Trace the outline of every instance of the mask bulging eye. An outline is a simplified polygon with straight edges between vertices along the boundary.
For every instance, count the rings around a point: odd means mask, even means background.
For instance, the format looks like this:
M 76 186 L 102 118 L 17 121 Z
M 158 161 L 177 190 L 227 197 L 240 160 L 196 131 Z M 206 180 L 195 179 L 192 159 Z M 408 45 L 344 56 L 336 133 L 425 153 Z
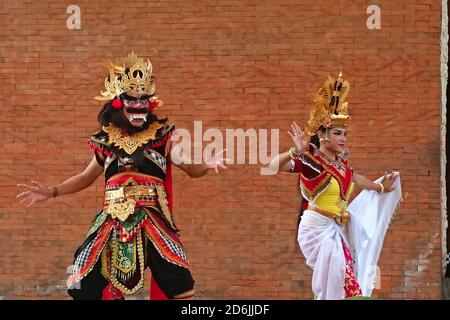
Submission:
M 135 78 L 140 77 L 138 78 L 143 78 L 143 74 L 142 71 L 138 70 L 135 70 L 133 73 L 133 77 Z

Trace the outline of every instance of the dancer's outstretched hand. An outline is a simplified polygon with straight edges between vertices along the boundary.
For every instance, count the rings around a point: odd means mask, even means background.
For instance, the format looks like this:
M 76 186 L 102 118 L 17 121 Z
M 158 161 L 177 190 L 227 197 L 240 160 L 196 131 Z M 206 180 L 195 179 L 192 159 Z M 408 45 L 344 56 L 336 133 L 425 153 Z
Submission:
M 16 197 L 19 201 L 21 203 L 25 202 L 27 205 L 27 207 L 31 207 L 34 203 L 47 200 L 50 196 L 49 190 L 47 187 L 36 181 L 31 181 L 30 185 L 26 184 L 17 184 L 17 186 L 27 190 L 17 195 Z
M 293 143 L 293 147 L 294 147 L 296 152 L 300 154 L 304 152 L 306 149 L 308 145 L 308 140 L 307 135 L 303 132 L 298 124 L 295 121 L 291 124 L 292 134 L 289 130 L 288 132 L 292 139 Z
M 228 168 L 224 165 L 224 161 L 227 160 L 231 160 L 227 158 L 223 158 L 223 153 L 228 149 L 223 149 L 223 150 L 215 154 L 215 156 L 207 159 L 204 159 L 204 161 L 208 169 L 214 169 L 217 174 L 219 173 L 219 168 L 224 170 Z
M 383 184 L 384 188 L 384 192 L 389 192 L 394 190 L 394 189 L 393 185 L 397 177 L 397 173 L 396 175 L 393 170 L 390 174 L 386 173 L 385 174 L 381 182 Z

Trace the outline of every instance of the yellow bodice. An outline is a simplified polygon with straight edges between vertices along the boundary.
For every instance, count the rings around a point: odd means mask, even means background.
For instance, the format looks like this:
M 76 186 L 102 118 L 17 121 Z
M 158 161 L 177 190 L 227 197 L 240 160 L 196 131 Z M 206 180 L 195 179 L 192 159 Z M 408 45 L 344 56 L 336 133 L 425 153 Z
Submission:
M 316 198 L 314 202 L 310 202 L 311 207 L 312 206 L 336 215 L 340 215 L 347 207 L 350 194 L 351 194 L 354 187 L 354 183 L 350 181 L 349 191 L 347 195 L 346 199 L 342 199 L 341 195 L 340 188 L 338 181 L 333 177 L 331 177 L 328 187 Z

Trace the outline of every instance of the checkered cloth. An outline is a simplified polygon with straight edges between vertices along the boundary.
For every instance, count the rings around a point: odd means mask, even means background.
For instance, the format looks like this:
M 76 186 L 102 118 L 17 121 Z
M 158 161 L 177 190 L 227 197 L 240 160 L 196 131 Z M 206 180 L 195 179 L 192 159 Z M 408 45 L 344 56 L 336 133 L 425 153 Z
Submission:
M 446 278 L 450 278 L 450 252 L 448 252 L 445 259 L 446 265 L 445 279 Z
M 163 240 L 164 242 L 170 250 L 171 251 L 175 254 L 180 257 L 185 261 L 188 262 L 187 256 L 186 255 L 182 247 L 168 238 L 157 229 L 159 228 L 155 228 L 158 234 Z
M 98 236 L 92 240 L 82 251 L 77 257 L 74 264 L 72 271 L 72 275 L 79 273 L 82 267 L 86 264 L 91 252 L 95 242 Z

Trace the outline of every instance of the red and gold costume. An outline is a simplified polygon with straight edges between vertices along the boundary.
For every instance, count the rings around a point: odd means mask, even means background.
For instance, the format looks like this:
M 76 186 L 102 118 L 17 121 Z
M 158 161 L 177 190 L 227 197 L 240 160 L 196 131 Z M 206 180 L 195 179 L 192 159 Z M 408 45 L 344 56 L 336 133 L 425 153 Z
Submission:
M 354 172 L 346 160 L 339 156 L 332 161 L 328 160 L 315 144 L 310 144 L 307 150 L 297 158 L 291 161 L 291 172 L 299 173 L 299 184 L 301 193 L 304 199 L 304 212 L 299 226 L 298 237 L 299 245 L 307 260 L 307 264 L 314 268 L 313 283 L 313 290 L 318 299 L 334 299 L 361 295 L 361 290 L 355 276 L 352 257 L 343 227 L 349 222 L 350 215 L 347 211 L 348 202 L 354 186 L 352 181 Z M 327 135 L 329 129 L 335 127 L 347 127 L 350 118 L 348 114 L 346 98 L 349 91 L 349 85 L 340 75 L 336 78 L 329 78 L 317 92 L 306 129 L 306 133 L 313 136 L 321 127 Z
M 338 156 L 336 161 L 329 161 L 315 145 L 311 144 L 306 152 L 297 159 L 291 161 L 291 172 L 299 173 L 299 184 L 301 193 L 305 201 L 305 209 L 322 215 L 333 220 L 340 225 L 345 225 L 348 221 L 350 216 L 346 210 L 349 198 L 354 187 L 354 183 L 352 181 L 353 171 L 346 160 Z M 346 262 L 345 275 L 345 297 L 349 297 L 361 295 L 361 291 L 355 277 L 351 254 L 347 244 L 342 238 L 342 246 Z
M 145 268 L 150 267 L 152 274 L 152 280 L 168 298 L 193 290 L 194 283 L 187 258 L 172 213 L 172 196 L 170 150 L 168 142 L 175 129 L 174 125 L 166 120 L 155 120 L 142 130 L 130 135 L 122 128 L 109 124 L 89 139 L 88 144 L 94 151 L 98 164 L 103 167 L 105 180 L 105 194 L 103 208 L 96 217 L 83 243 L 75 254 L 73 271 L 67 282 L 70 295 L 77 299 L 99 299 L 106 296 L 112 298 L 139 293 L 143 289 Z M 124 92 L 140 94 L 144 93 L 150 96 L 150 101 L 159 101 L 154 96 L 154 84 L 151 75 L 151 64 L 131 54 L 124 61 L 122 67 L 110 63 L 110 74 L 105 83 L 106 90 L 99 99 L 112 99 Z

